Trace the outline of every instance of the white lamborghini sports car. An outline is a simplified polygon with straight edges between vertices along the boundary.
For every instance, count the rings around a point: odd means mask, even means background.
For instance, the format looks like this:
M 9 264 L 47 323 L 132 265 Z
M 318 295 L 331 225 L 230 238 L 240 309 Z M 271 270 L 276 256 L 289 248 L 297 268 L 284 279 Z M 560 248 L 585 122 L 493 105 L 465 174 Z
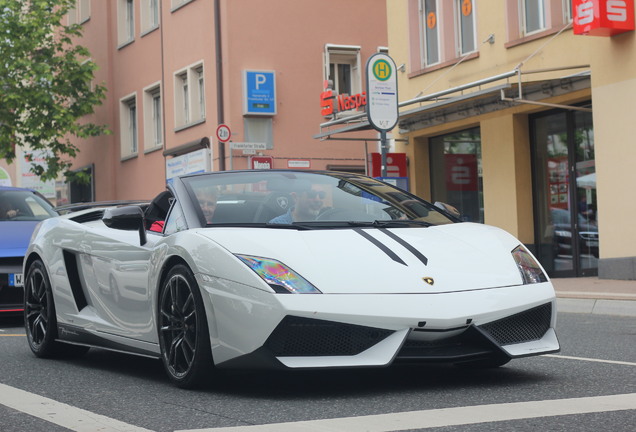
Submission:
M 452 214 L 402 190 L 370 178 L 346 173 L 272 170 L 254 170 L 198 174 L 176 178 L 148 205 L 91 208 L 45 220 L 36 228 L 24 260 L 26 333 L 31 348 L 37 357 L 83 354 L 92 346 L 162 359 L 170 380 L 182 388 L 202 384 L 216 368 L 323 368 L 380 367 L 399 362 L 441 362 L 478 367 L 501 366 L 513 358 L 557 352 L 560 347 L 555 333 L 556 307 L 554 288 L 540 265 L 517 239 L 498 228 L 460 221 Z

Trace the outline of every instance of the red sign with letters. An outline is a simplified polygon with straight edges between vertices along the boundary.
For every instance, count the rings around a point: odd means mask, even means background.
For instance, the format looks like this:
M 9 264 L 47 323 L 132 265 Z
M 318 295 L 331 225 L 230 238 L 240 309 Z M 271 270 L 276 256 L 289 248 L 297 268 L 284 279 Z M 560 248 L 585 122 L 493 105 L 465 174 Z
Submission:
M 269 156 L 251 156 L 250 159 L 250 169 L 273 169 L 273 157 Z
M 405 153 L 387 153 L 387 177 L 407 177 L 407 158 Z M 381 153 L 371 153 L 371 177 L 381 177 Z
M 478 191 L 478 171 L 477 156 L 474 154 L 445 154 L 446 182 L 446 187 L 448 191 L 474 192 Z
M 579 35 L 608 36 L 612 36 L 629 31 L 635 30 L 634 7 L 634 0 L 572 0 L 573 28 L 574 34 Z

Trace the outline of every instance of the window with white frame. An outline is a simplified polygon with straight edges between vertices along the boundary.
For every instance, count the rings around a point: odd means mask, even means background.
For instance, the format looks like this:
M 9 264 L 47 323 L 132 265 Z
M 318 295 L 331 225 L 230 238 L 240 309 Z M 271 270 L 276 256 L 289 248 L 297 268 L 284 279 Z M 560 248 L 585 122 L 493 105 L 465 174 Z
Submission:
M 358 94 L 362 92 L 362 86 L 360 50 L 359 46 L 327 44 L 325 47 L 324 60 L 325 67 L 324 78 L 332 83 L 332 88 L 337 95 L 344 95 L 348 96 Z
M 171 0 L 171 9 L 174 10 L 181 7 L 182 6 L 195 0 Z
M 505 0 L 506 10 L 506 14 L 509 24 L 507 29 L 508 47 L 531 40 L 549 35 L 558 32 L 566 25 L 572 22 L 572 17 L 571 0 Z
M 563 0 L 563 6 L 564 22 L 568 23 L 573 21 L 572 12 L 572 0 Z
M 440 39 L 439 35 L 440 25 L 437 0 L 422 0 L 421 3 L 420 10 L 422 26 L 422 37 L 423 41 L 422 48 L 422 57 L 424 66 L 430 66 L 440 62 Z
M 475 14 L 473 0 L 456 0 L 455 14 L 457 18 L 457 22 L 456 26 L 457 30 L 457 51 L 460 56 L 469 53 L 476 51 L 477 48 L 476 44 L 475 19 Z
M 133 41 L 135 36 L 134 13 L 134 0 L 118 0 L 117 10 L 118 26 L 118 44 L 123 45 Z
M 80 23 L 84 23 L 90 19 L 90 0 L 75 0 L 73 7 L 69 8 L 68 15 L 69 25 Z
M 414 42 L 410 49 L 412 71 L 425 70 L 431 68 L 435 69 L 456 63 L 459 60 L 475 53 L 476 58 L 478 49 L 477 38 L 475 0 L 408 0 L 409 17 L 409 33 Z
M 144 89 L 144 148 L 146 151 L 155 149 L 163 146 L 163 111 L 160 85 L 158 83 Z
M 159 27 L 160 9 L 160 0 L 141 0 L 141 27 L 142 32 L 146 33 L 150 31 Z
M 546 29 L 545 0 L 521 0 L 521 5 L 520 9 L 522 18 L 521 20 L 523 28 L 524 35 L 527 35 L 541 31 Z
M 138 141 L 137 118 L 137 109 L 136 96 L 134 94 L 121 99 L 120 104 L 120 129 L 121 157 L 124 158 L 138 154 Z
M 175 104 L 175 123 L 177 128 L 199 123 L 205 119 L 205 78 L 203 65 L 199 63 L 178 72 L 174 74 Z

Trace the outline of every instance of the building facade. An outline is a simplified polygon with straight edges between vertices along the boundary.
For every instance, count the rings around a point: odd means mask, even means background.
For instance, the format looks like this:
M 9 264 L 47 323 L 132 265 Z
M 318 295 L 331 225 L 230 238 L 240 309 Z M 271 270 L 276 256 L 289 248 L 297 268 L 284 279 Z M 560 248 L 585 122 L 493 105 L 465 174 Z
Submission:
M 631 20 L 633 30 L 633 0 L 617 2 L 588 2 L 564 0 L 504 0 L 496 2 L 480 0 L 404 0 L 387 2 L 389 50 L 397 65 L 405 65 L 398 75 L 400 111 L 396 149 L 408 155 L 410 185 L 413 192 L 430 200 L 448 202 L 457 208 L 465 220 L 490 224 L 509 230 L 529 246 L 552 276 L 586 276 L 598 274 L 601 278 L 636 279 L 636 228 L 631 219 L 636 212 L 636 202 L 629 198 L 636 176 L 632 163 L 636 156 L 636 148 L 630 126 L 636 102 L 636 37 L 633 31 L 587 28 L 579 35 L 581 25 L 603 18 L 610 27 Z
M 366 171 L 379 138 L 364 116 L 365 61 L 376 52 L 388 52 L 397 65 L 400 117 L 393 131 L 390 152 L 405 157 L 408 189 L 429 200 L 445 202 L 457 208 L 465 220 L 499 226 L 521 239 L 536 255 L 552 277 L 599 276 L 603 278 L 636 279 L 636 226 L 630 222 L 636 206 L 629 196 L 636 174 L 630 165 L 636 154 L 630 127 L 636 96 L 636 37 L 633 30 L 634 0 L 498 0 L 365 0 L 306 2 L 295 0 L 250 1 L 246 0 L 79 0 L 69 20 L 84 23 L 83 43 L 100 67 L 96 79 L 109 88 L 108 98 L 91 120 L 109 125 L 113 134 L 83 142 L 74 167 L 92 172 L 93 185 L 72 187 L 61 198 L 69 201 L 149 198 L 162 190 L 170 177 L 184 172 L 262 167 Z M 8 166 L 9 176 L 26 170 Z
M 80 152 L 74 160 L 74 169 L 87 171 L 92 177 L 91 185 L 58 185 L 57 196 L 46 195 L 59 204 L 83 201 L 150 199 L 163 190 L 171 177 L 188 172 L 258 168 L 329 169 L 362 172 L 366 169 L 366 150 L 364 144 L 313 140 L 321 120 L 320 95 L 327 81 L 344 96 L 361 94 L 363 83 L 361 63 L 379 50 L 387 50 L 386 7 L 384 0 L 365 0 L 306 2 L 294 0 L 270 0 L 266 2 L 241 0 L 77 0 L 75 9 L 69 12 L 68 23 L 82 23 L 83 37 L 77 42 L 87 47 L 99 68 L 94 81 L 104 84 L 108 90 L 106 102 L 97 108 L 90 121 L 108 126 L 112 134 L 77 142 Z M 19 162 L 0 173 L 18 185 L 27 183 Z

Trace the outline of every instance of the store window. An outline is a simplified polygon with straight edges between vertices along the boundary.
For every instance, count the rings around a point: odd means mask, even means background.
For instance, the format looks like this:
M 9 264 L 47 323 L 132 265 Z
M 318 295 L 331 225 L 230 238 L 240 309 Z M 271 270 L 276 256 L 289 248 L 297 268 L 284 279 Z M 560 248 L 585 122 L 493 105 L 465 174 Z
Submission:
M 551 276 L 563 277 L 584 276 L 592 276 L 597 274 L 599 250 L 598 214 L 596 180 L 594 135 L 591 112 L 557 110 L 537 115 L 531 119 L 531 128 L 533 139 L 534 188 L 536 251 L 541 263 Z
M 83 172 L 86 179 L 85 181 L 72 181 L 67 184 L 68 188 L 65 194 L 70 203 L 95 202 L 94 187 L 94 165 L 91 164 L 90 166 L 84 167 L 75 172 Z M 57 203 L 60 205 L 65 202 L 62 201 Z
M 456 208 L 464 221 L 484 223 L 483 184 L 481 164 L 481 141 L 479 128 L 474 128 L 429 139 L 432 202 L 443 202 Z

